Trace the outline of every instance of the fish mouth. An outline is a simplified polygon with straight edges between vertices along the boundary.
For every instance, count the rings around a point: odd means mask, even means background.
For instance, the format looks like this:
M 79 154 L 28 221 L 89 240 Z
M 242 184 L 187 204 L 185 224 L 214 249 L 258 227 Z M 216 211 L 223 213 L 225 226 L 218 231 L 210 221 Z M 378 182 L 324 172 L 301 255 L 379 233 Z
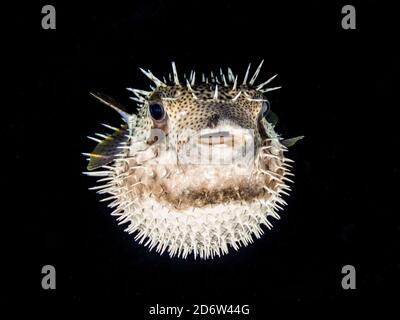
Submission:
M 245 166 L 250 167 L 254 161 L 255 147 L 253 130 L 244 128 L 239 126 L 224 125 L 213 128 L 206 128 L 196 132 L 182 148 L 179 153 L 180 164 L 184 163 L 192 165 L 204 165 L 211 166 L 206 170 L 212 171 L 211 167 L 220 168 L 221 165 Z
M 233 148 L 236 146 L 240 146 L 252 144 L 254 140 L 254 136 L 249 130 L 240 128 L 223 128 L 219 129 L 212 129 L 204 130 L 194 137 L 193 142 L 200 146 L 204 146 L 227 147 Z

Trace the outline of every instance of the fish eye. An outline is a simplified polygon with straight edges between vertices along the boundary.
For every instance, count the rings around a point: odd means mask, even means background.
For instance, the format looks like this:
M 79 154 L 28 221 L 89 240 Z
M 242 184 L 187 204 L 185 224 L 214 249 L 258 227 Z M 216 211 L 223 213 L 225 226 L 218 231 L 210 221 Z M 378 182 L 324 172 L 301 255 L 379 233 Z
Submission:
M 268 100 L 265 100 L 262 105 L 262 111 L 261 109 L 262 115 L 262 117 L 265 117 L 268 113 L 270 109 L 270 104 Z
M 155 102 L 149 105 L 149 108 L 150 114 L 154 120 L 158 121 L 162 120 L 165 116 L 165 110 L 163 106 L 159 103 Z

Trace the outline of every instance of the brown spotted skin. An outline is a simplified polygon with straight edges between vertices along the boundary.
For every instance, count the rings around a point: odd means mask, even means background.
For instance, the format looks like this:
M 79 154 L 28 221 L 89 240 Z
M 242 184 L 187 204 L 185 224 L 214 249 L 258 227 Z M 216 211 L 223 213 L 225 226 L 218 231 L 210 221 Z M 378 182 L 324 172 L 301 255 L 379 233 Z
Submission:
M 262 101 L 250 101 L 249 99 L 264 99 L 263 94 L 253 89 L 246 86 L 240 86 L 235 90 L 229 87 L 218 86 L 218 99 L 213 99 L 216 85 L 210 84 L 201 84 L 190 88 L 182 86 L 175 86 L 159 87 L 153 92 L 144 105 L 139 115 L 139 130 L 143 129 L 148 132 L 153 128 L 157 128 L 163 130 L 167 137 L 171 146 L 178 146 L 188 141 L 186 137 L 180 137 L 180 133 L 187 131 L 185 130 L 197 131 L 208 128 L 214 128 L 222 121 L 228 121 L 245 129 L 252 129 L 255 135 L 256 142 L 256 146 L 259 146 L 262 138 L 268 138 L 264 127 L 261 124 L 261 117 L 260 113 L 262 106 Z M 153 120 L 148 111 L 148 105 L 155 102 L 161 103 L 166 111 L 167 115 L 163 121 L 158 122 Z M 235 101 L 231 100 L 241 91 L 241 94 Z

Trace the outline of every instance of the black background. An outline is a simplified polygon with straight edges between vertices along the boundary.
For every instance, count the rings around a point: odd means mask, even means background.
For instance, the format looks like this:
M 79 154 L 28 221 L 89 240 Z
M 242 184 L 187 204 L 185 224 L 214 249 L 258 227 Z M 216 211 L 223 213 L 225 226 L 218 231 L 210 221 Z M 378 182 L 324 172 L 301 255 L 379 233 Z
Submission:
M 270 301 L 354 301 L 395 299 L 400 270 L 399 219 L 395 204 L 398 199 L 399 162 L 395 152 L 399 149 L 398 121 L 393 112 L 398 105 L 394 82 L 399 70 L 399 57 L 395 48 L 398 30 L 392 8 L 378 1 L 346 2 L 301 1 L 295 2 L 266 1 L 260 2 L 240 1 L 188 2 L 184 4 L 173 1 L 129 1 L 129 3 L 91 4 L 54 3 L 57 13 L 57 30 L 41 29 L 41 8 L 45 3 L 22 5 L 16 19 L 19 25 L 10 35 L 18 102 L 3 132 L 10 144 L 14 162 L 21 169 L 13 175 L 11 202 L 22 211 L 16 213 L 24 222 L 5 227 L 12 237 L 11 241 L 23 239 L 16 252 L 22 274 L 16 297 L 44 303 L 58 301 L 84 304 L 90 301 L 128 301 L 132 314 L 145 314 L 151 305 L 166 303 L 177 305 L 196 303 L 230 303 L 251 304 L 254 313 L 261 314 Z M 230 66 L 242 76 L 249 62 L 255 65 L 262 59 L 266 59 L 259 81 L 278 73 L 275 84 L 284 88 L 269 95 L 273 109 L 280 118 L 277 129 L 285 138 L 303 134 L 306 138 L 290 150 L 290 157 L 295 160 L 295 183 L 281 220 L 274 223 L 274 228 L 250 246 L 212 261 L 171 259 L 165 254 L 161 256 L 139 245 L 119 226 L 96 194 L 87 190 L 96 181 L 81 174 L 87 164 L 80 152 L 90 152 L 94 145 L 85 137 L 102 130 L 100 123 L 105 122 L 117 126 L 121 121 L 113 111 L 90 98 L 89 91 L 98 91 L 110 94 L 134 113 L 136 105 L 128 99 L 127 87 L 148 88 L 149 82 L 137 67 L 149 68 L 158 76 L 170 72 L 170 61 L 176 61 L 178 70 L 216 71 Z M 41 290 L 41 267 L 46 264 L 55 265 L 57 272 L 57 290 Z M 341 286 L 341 268 L 349 263 L 357 269 L 357 289 L 344 291 Z M 341 29 L 341 7 L 346 4 L 356 5 L 357 30 Z

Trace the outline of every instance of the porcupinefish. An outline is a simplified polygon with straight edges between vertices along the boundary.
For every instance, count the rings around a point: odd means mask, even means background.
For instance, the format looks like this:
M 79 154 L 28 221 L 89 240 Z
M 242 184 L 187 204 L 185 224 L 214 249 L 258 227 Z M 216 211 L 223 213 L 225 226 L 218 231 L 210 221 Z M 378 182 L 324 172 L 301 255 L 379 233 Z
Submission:
M 259 84 L 255 84 L 262 65 L 262 61 L 250 79 L 250 63 L 242 81 L 228 68 L 226 74 L 220 68 L 219 73 L 198 77 L 194 70 L 180 79 L 173 61 L 171 74 L 159 80 L 150 70 L 141 70 L 154 84 L 150 91 L 128 88 L 138 106 L 137 113 L 130 113 L 115 100 L 103 94 L 91 93 L 99 100 L 114 109 L 121 115 L 124 123 L 117 128 L 104 124 L 112 133 L 89 138 L 98 143 L 92 153 L 85 153 L 89 161 L 87 174 L 98 178 L 99 185 L 91 188 L 101 194 L 107 194 L 105 200 L 120 224 L 127 224 L 126 231 L 135 235 L 135 240 L 161 254 L 166 251 L 172 256 L 185 258 L 189 255 L 206 259 L 226 254 L 232 248 L 236 250 L 253 242 L 254 238 L 260 238 L 266 228 L 271 229 L 271 218 L 279 219 L 278 211 L 287 203 L 282 197 L 290 192 L 291 160 L 284 155 L 288 148 L 303 136 L 285 140 L 273 130 L 278 119 L 272 111 L 266 94 L 281 87 L 267 87 L 276 75 Z

